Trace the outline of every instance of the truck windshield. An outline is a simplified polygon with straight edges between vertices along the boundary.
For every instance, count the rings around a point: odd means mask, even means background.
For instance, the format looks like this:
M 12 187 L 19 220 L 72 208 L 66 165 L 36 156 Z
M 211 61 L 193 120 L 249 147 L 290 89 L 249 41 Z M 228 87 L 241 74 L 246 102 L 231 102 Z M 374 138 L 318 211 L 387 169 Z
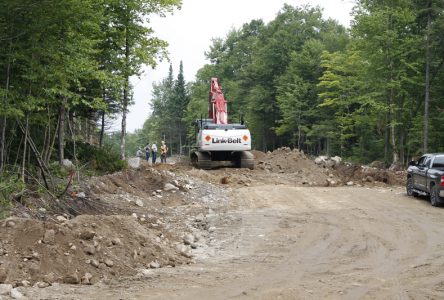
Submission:
M 433 162 L 433 166 L 431 167 L 436 168 L 444 168 L 444 156 L 436 156 Z

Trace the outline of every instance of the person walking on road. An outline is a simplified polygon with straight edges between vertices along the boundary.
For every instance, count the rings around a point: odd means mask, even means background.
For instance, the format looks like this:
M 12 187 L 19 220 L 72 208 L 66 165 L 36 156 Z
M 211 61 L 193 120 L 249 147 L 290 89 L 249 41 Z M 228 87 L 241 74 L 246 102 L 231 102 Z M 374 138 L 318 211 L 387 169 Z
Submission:
M 165 143 L 165 141 L 161 141 L 161 145 L 162 144 L 160 149 L 161 155 L 161 163 L 166 163 L 166 159 L 168 148 Z
M 157 155 L 157 147 L 155 142 L 154 142 L 151 147 L 152 155 L 152 164 L 154 165 L 156 163 Z

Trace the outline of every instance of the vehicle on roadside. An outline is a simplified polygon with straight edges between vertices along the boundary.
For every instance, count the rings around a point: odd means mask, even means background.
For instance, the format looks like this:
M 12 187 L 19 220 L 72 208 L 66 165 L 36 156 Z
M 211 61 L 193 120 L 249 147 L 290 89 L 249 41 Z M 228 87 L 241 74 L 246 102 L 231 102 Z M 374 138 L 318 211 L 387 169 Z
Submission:
M 438 206 L 444 203 L 444 153 L 433 153 L 431 154 L 426 154 L 416 161 L 411 161 L 407 170 L 407 177 L 406 188 L 408 196 L 419 196 L 417 195 L 429 196 L 432 206 Z

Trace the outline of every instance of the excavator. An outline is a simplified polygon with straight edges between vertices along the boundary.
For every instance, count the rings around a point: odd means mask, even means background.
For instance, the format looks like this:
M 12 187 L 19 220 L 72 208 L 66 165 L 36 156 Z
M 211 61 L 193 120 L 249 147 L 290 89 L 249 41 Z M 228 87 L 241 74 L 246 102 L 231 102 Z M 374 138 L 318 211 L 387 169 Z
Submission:
M 211 78 L 209 97 L 209 104 L 208 119 L 199 119 L 195 121 L 197 143 L 190 153 L 192 163 L 195 167 L 203 169 L 210 169 L 227 165 L 239 168 L 245 168 L 254 169 L 254 157 L 251 151 L 251 135 L 242 118 L 239 123 L 228 123 L 227 101 L 225 98 L 217 78 Z

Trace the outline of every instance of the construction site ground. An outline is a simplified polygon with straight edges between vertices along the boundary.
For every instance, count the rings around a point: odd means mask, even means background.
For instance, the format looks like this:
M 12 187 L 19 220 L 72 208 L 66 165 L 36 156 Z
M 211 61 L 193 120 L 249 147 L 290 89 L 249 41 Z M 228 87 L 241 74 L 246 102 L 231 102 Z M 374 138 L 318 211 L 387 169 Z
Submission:
M 337 299 L 377 298 L 416 299 L 436 299 L 444 297 L 444 239 L 444 210 L 430 206 L 428 198 L 408 198 L 403 187 L 404 173 L 344 164 L 331 168 L 320 167 L 298 150 L 281 149 L 269 154 L 256 152 L 256 170 L 226 168 L 211 170 L 197 170 L 184 163 L 151 166 L 145 163 L 136 169 L 92 179 L 78 191 L 72 191 L 72 203 L 80 211 L 84 202 L 90 210 L 76 217 L 59 215 L 48 210 L 39 210 L 29 218 L 11 218 L 0 222 L 0 280 L 5 288 L 10 285 L 9 293 L 0 294 L 0 299 L 10 299 L 13 291 L 29 299 Z

